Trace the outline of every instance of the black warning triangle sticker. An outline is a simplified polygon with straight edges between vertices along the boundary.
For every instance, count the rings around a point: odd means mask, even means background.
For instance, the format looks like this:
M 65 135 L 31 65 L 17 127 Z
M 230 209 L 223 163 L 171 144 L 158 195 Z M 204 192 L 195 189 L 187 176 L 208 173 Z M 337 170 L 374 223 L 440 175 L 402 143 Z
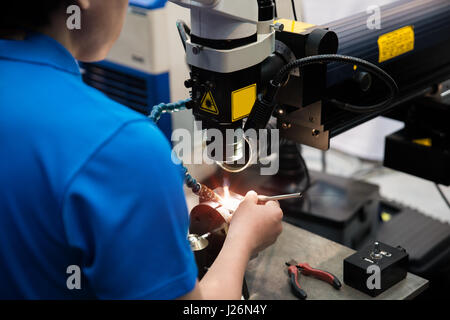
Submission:
M 219 111 L 217 106 L 212 95 L 212 91 L 208 91 L 204 96 L 201 103 L 200 109 L 207 112 L 217 115 L 219 114 Z

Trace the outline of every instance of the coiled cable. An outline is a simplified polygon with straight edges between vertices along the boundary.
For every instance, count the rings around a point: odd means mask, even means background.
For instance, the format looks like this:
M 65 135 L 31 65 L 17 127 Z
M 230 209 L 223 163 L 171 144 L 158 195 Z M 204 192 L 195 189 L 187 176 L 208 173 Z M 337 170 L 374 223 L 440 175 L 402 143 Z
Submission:
M 356 113 L 362 113 L 375 112 L 381 110 L 390 105 L 395 98 L 399 91 L 398 87 L 394 79 L 387 73 L 377 66 L 369 62 L 359 58 L 336 54 L 326 54 L 322 55 L 310 56 L 293 61 L 281 68 L 272 81 L 272 86 L 275 88 L 280 88 L 285 79 L 292 70 L 298 68 L 300 69 L 306 66 L 316 64 L 335 62 L 354 65 L 365 69 L 376 76 L 386 84 L 389 89 L 389 94 L 388 98 L 381 102 L 373 105 L 360 106 L 354 105 L 334 99 L 328 100 L 335 106 L 344 110 Z M 276 96 L 273 91 L 268 98 L 272 99 Z

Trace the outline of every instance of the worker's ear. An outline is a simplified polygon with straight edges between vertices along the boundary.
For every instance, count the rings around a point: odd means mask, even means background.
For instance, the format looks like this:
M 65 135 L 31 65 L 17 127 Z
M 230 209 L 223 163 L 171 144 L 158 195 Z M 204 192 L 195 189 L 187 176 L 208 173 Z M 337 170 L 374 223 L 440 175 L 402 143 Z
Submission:
M 89 9 L 89 8 L 91 4 L 91 0 L 76 0 L 76 1 L 78 5 L 82 10 L 86 10 Z

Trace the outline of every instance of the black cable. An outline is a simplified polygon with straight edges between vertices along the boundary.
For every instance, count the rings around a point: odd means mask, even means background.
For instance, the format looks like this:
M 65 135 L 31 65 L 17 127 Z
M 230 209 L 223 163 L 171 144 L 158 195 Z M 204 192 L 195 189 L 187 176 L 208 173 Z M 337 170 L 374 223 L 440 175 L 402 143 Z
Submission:
M 296 10 L 295 1 L 293 0 L 291 0 L 292 8 L 295 22 L 296 21 L 298 21 Z
M 302 194 L 306 192 L 311 186 L 311 180 L 309 170 L 307 166 L 306 162 L 302 154 L 302 148 L 300 144 L 296 144 L 296 145 L 298 152 L 300 161 L 304 170 L 306 180 L 306 184 L 304 188 L 300 191 Z
M 446 197 L 444 193 L 438 184 L 435 184 L 436 187 L 441 196 L 448 207 L 450 208 L 450 202 Z
M 367 61 L 358 58 L 335 54 L 327 54 L 321 55 L 311 56 L 299 59 L 292 62 L 283 67 L 277 74 L 271 83 L 270 90 L 268 90 L 265 97 L 266 101 L 272 101 L 285 79 L 292 70 L 296 68 L 300 69 L 306 66 L 316 64 L 334 62 L 339 62 L 358 66 L 367 70 L 376 76 L 388 86 L 390 93 L 388 98 L 383 102 L 367 106 L 358 106 L 332 99 L 327 100 L 337 107 L 350 112 L 361 113 L 373 112 L 381 110 L 390 105 L 399 91 L 398 87 L 394 79 L 382 69 Z

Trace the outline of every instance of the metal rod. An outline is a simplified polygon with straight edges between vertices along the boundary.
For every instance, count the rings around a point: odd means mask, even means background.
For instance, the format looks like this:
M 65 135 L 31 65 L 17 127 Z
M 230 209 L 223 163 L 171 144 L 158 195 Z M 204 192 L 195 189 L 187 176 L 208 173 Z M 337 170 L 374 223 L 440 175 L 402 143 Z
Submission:
M 214 231 L 209 232 L 198 237 L 198 238 L 202 238 L 205 239 L 209 237 L 211 235 L 218 232 L 223 230 L 223 228 L 224 230 L 226 225 L 224 224 L 218 228 L 213 230 Z
M 261 196 L 263 195 L 258 196 L 258 200 L 262 202 L 273 201 L 285 200 L 288 199 L 299 198 L 303 197 L 303 194 L 301 193 L 294 193 L 292 194 L 281 195 L 273 196 Z

